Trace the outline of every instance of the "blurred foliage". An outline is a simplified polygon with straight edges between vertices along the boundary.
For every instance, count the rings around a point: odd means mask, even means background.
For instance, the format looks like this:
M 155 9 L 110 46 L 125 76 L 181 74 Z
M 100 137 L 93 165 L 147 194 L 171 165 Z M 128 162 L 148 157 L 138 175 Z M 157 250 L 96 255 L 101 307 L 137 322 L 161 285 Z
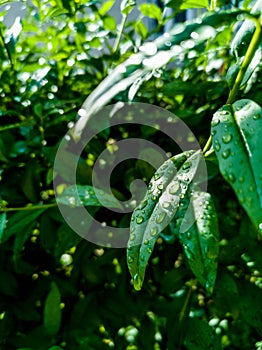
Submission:
M 1 62 L 0 75 L 0 198 L 1 202 L 0 227 L 0 348 L 4 350 L 57 350 L 62 349 L 77 350 L 124 349 L 128 350 L 223 349 L 241 350 L 261 349 L 262 321 L 261 306 L 262 271 L 261 240 L 233 190 L 220 173 L 216 154 L 210 153 L 206 158 L 209 179 L 208 190 L 212 196 L 218 217 L 220 234 L 217 278 L 213 294 L 209 295 L 191 272 L 180 243 L 168 241 L 169 226 L 157 241 L 149 263 L 143 288 L 140 292 L 134 290 L 127 266 L 125 249 L 100 247 L 81 238 L 66 224 L 57 207 L 53 185 L 53 164 L 60 141 L 76 121 L 77 112 L 87 97 L 121 64 L 126 65 L 129 58 L 146 48 L 146 42 L 153 37 L 162 49 L 172 54 L 155 66 L 148 65 L 141 79 L 119 91 L 115 88 L 110 102 L 127 101 L 145 102 L 160 106 L 174 113 L 187 124 L 203 147 L 209 138 L 212 115 L 225 104 L 235 78 L 227 75 L 229 68 L 243 61 L 232 54 L 231 43 L 243 20 L 243 13 L 249 12 L 254 1 L 202 1 L 196 2 L 210 11 L 204 13 L 200 10 L 196 21 L 181 24 L 184 35 L 176 34 L 171 39 L 163 33 L 166 23 L 187 8 L 195 8 L 196 1 L 175 1 L 137 4 L 133 1 L 123 1 L 117 10 L 120 18 L 120 25 L 111 11 L 114 1 L 54 0 L 33 0 L 29 2 L 0 1 L 0 58 Z M 146 138 L 172 155 L 179 153 L 177 147 L 160 132 L 141 126 L 124 125 L 100 134 L 88 144 L 81 155 L 77 172 L 78 187 L 90 191 L 92 184 L 92 169 L 99 154 L 106 148 L 114 152 L 114 142 L 129 137 Z M 135 179 L 142 178 L 148 183 L 155 170 L 142 160 L 131 160 L 119 165 L 111 179 L 112 191 L 119 200 L 127 200 L 130 196 L 129 184 Z M 251 99 L 259 104 L 262 98 L 261 62 L 255 62 L 245 83 L 238 92 L 238 97 Z M 129 225 L 130 215 L 126 214 L 113 216 L 98 205 L 92 194 L 85 204 L 96 218 L 113 226 L 124 227 Z M 54 189 L 64 204 L 75 206 L 67 195 L 70 191 L 67 180 L 61 177 L 59 188 Z M 10 6 L 18 6 L 21 16 L 10 21 Z M 166 18 L 165 12 L 167 7 L 173 8 L 173 14 Z M 152 20 L 154 27 L 149 31 L 147 22 Z M 108 202 L 114 205 L 114 199 L 108 195 Z M 103 164 L 105 175 L 110 166 Z M 133 67 L 126 74 L 131 76 Z M 186 32 L 190 39 L 183 38 Z

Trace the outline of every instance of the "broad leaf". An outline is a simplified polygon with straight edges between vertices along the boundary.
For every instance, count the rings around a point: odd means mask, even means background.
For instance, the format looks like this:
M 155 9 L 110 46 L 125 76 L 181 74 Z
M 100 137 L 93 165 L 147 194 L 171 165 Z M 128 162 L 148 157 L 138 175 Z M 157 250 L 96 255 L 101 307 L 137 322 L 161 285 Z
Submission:
M 262 110 L 260 106 L 253 101 L 245 99 L 237 101 L 232 105 L 226 105 L 219 109 L 214 115 L 211 125 L 211 130 L 213 146 L 219 161 L 219 167 L 222 175 L 234 190 L 240 203 L 246 211 L 257 230 L 262 221 L 262 151 Z
M 140 290 L 143 282 L 146 266 L 152 252 L 157 239 L 162 231 L 170 222 L 174 216 L 192 181 L 197 171 L 201 156 L 199 152 L 193 152 L 188 151 L 172 158 L 163 164 L 155 174 L 149 185 L 149 189 L 144 199 L 141 204 L 134 212 L 132 216 L 130 228 L 131 235 L 128 244 L 127 256 L 128 266 L 131 274 L 134 279 L 134 285 L 135 289 Z
M 112 208 L 118 208 L 122 209 L 121 203 L 112 195 L 108 194 L 101 190 L 88 185 L 84 186 L 78 185 L 73 185 L 66 188 L 63 193 L 56 197 L 56 201 L 61 204 L 73 207 L 86 206 L 104 206 Z
M 59 331 L 61 323 L 61 319 L 62 313 L 60 305 L 61 299 L 61 295 L 59 290 L 55 282 L 51 282 L 51 288 L 46 300 L 44 308 L 44 326 L 48 335 L 53 336 Z

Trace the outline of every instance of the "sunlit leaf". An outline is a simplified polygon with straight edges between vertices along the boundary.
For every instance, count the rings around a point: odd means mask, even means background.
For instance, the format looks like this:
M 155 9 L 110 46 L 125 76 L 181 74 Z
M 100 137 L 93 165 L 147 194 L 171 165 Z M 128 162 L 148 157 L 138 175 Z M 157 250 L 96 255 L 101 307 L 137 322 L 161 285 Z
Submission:
M 144 3 L 139 6 L 139 9 L 143 15 L 157 20 L 160 21 L 161 21 L 162 17 L 162 12 L 160 8 L 156 5 L 154 3 L 148 4 L 150 3 Z

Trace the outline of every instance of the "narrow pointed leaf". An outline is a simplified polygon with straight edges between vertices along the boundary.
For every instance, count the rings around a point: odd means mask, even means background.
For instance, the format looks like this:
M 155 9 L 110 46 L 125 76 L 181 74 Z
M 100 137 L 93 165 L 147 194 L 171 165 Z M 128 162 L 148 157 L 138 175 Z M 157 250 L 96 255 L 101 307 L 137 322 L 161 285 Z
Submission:
M 189 203 L 189 206 L 178 233 L 178 237 L 183 247 L 190 268 L 201 284 L 205 286 L 208 293 L 211 294 L 213 290 L 216 278 L 217 270 L 217 259 L 219 251 L 219 233 L 217 216 L 211 195 L 207 192 L 193 191 L 192 196 L 192 202 Z M 184 231 L 184 220 L 195 223 L 188 229 Z
M 66 188 L 62 193 L 62 194 L 56 197 L 56 201 L 61 204 L 74 207 L 85 206 L 104 206 L 114 208 L 118 208 L 122 209 L 122 205 L 114 196 L 107 193 L 102 190 L 93 187 L 88 185 L 83 186 L 79 185 L 73 185 Z M 101 200 L 100 202 L 99 197 Z
M 60 305 L 61 299 L 61 295 L 59 290 L 55 282 L 51 282 L 51 288 L 46 300 L 44 310 L 44 326 L 48 335 L 53 336 L 58 332 L 61 324 L 61 313 L 62 313 Z
M 205 284 L 206 290 L 211 294 L 213 291 L 216 279 L 217 269 L 217 260 L 219 252 L 219 232 L 217 216 L 216 212 L 211 195 L 206 192 L 194 192 L 193 197 L 194 215 L 195 213 L 196 223 L 198 234 L 200 247 L 203 259 L 204 268 Z
M 149 189 L 149 198 L 145 195 L 145 201 L 149 199 L 152 190 L 156 192 L 157 196 L 153 194 L 148 206 L 139 207 L 134 211 L 130 226 L 131 232 L 127 254 L 127 258 L 130 272 L 134 280 L 134 285 L 135 289 L 140 290 L 144 279 L 145 271 L 147 264 L 152 252 L 157 239 L 162 231 L 170 222 L 174 216 L 194 177 L 198 167 L 200 159 L 200 152 L 189 151 L 174 157 L 162 165 L 164 168 L 164 177 L 159 177 L 158 172 L 154 175 L 153 187 Z M 130 241 L 136 238 L 136 247 L 130 247 Z M 154 181 L 158 181 L 156 185 Z
M 211 125 L 212 142 L 217 156 L 221 173 L 227 182 L 231 185 L 235 192 L 240 203 L 257 229 L 262 221 L 262 151 L 262 108 L 252 100 L 238 100 L 232 105 L 225 105 L 215 113 Z
M 181 154 L 169 159 L 159 167 L 160 168 L 156 171 L 149 184 L 147 192 L 144 199 L 140 204 L 134 211 L 132 217 L 130 225 L 130 237 L 128 243 L 127 258 L 127 262 L 132 278 L 138 273 L 138 263 L 140 246 L 142 242 L 145 229 L 147 223 L 160 197 L 162 192 L 166 187 L 173 177 L 177 170 L 181 165 L 187 159 L 186 154 Z
M 9 218 L 5 229 L 2 235 L 2 242 L 4 242 L 14 235 L 16 235 L 16 237 L 17 247 L 21 247 L 31 233 L 32 226 L 35 222 L 38 217 L 46 210 L 44 209 L 40 209 L 38 210 L 31 211 L 25 212 L 18 212 L 13 215 Z
M 155 207 L 150 218 L 147 223 L 143 237 L 143 241 L 140 248 L 138 271 L 139 284 L 143 283 L 146 267 L 149 259 L 152 253 L 154 246 L 159 235 L 170 222 L 176 213 L 181 203 L 181 201 L 185 196 L 191 183 L 192 183 L 194 177 L 200 161 L 200 152 L 195 153 L 187 159 L 177 172 L 160 197 L 158 202 Z M 156 235 L 155 232 L 159 232 Z

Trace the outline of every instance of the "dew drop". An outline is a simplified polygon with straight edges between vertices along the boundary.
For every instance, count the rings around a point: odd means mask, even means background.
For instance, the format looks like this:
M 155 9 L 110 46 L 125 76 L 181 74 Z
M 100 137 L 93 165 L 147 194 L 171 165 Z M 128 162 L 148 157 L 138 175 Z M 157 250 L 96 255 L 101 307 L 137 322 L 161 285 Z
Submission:
M 218 151 L 216 152 L 220 151 L 221 146 L 220 145 L 216 139 L 214 146 L 215 151 Z
M 244 177 L 240 177 L 239 180 L 240 183 L 243 183 L 244 181 Z
M 223 115 L 225 115 L 229 114 L 229 112 L 224 110 L 223 109 L 220 113 Z
M 157 173 L 155 173 L 153 177 L 156 182 L 161 176 L 161 174 Z
M 143 245 L 148 245 L 149 241 L 147 238 L 143 243 L 145 244 Z
M 150 234 L 152 237 L 156 235 L 157 235 L 158 231 L 157 227 L 155 227 L 151 229 Z
M 164 187 L 163 184 L 159 184 L 157 187 L 159 190 L 163 190 Z
M 146 199 L 145 201 L 142 202 L 140 206 L 140 208 L 141 210 L 145 208 L 146 207 L 148 203 Z
M 232 173 L 231 172 L 228 176 L 229 181 L 231 182 L 235 182 L 236 179 L 234 174 Z
M 142 284 L 141 278 L 137 275 L 139 274 L 135 274 L 133 278 L 134 283 L 134 287 L 137 291 L 141 290 Z
M 157 215 L 156 222 L 159 224 L 161 224 L 164 220 L 166 216 L 166 213 L 161 213 Z
M 172 194 L 176 194 L 178 192 L 179 188 L 180 187 L 178 182 L 176 182 L 173 184 L 172 185 L 169 190 L 169 193 Z
M 211 122 L 211 126 L 213 127 L 217 126 L 220 122 L 220 120 L 218 119 L 213 119 Z
M 135 234 L 131 234 L 130 237 L 129 241 L 130 239 L 130 241 L 134 241 L 136 237 L 136 235 Z
M 152 197 L 153 202 L 154 201 L 158 198 L 154 195 Z
M 147 251 L 150 255 L 152 253 L 152 249 L 150 248 L 148 248 Z
M 144 219 L 142 216 L 138 216 L 136 219 L 136 223 L 139 224 L 143 223 Z
M 133 258 L 130 256 L 128 256 L 128 261 L 129 263 L 133 263 L 134 262 L 134 258 Z
M 222 141 L 225 143 L 229 143 L 232 139 L 232 135 L 228 133 L 228 134 L 223 135 L 222 137 Z
M 169 202 L 163 202 L 162 207 L 166 209 L 169 208 L 170 204 Z
M 216 133 L 216 130 L 211 130 L 211 134 L 213 137 Z
M 69 199 L 69 204 L 73 206 L 76 204 L 76 200 L 75 197 L 69 197 L 68 201 Z
M 184 163 L 182 167 L 183 170 L 185 170 L 189 169 L 192 165 L 192 163 L 188 161 Z
M 228 149 L 222 152 L 222 157 L 225 159 L 227 159 L 229 156 L 231 152 L 230 149 Z
M 261 115 L 259 114 L 257 114 L 252 117 L 254 118 L 252 119 L 257 120 L 261 118 Z

